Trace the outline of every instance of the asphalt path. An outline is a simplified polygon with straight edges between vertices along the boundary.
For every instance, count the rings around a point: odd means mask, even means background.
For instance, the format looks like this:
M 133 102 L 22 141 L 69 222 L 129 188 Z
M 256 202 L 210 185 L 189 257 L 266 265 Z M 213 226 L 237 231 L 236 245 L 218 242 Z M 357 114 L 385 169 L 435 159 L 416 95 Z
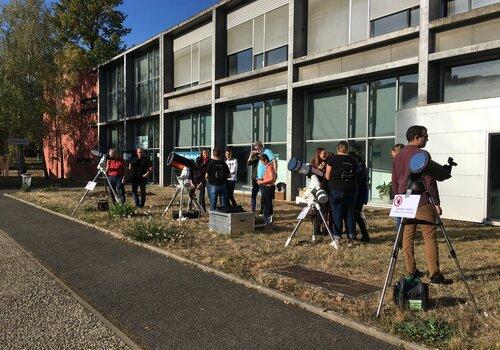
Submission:
M 398 349 L 396 347 L 344 326 L 332 322 L 300 308 L 286 304 L 278 300 L 161 255 L 116 239 L 99 231 L 48 213 L 4 196 L 0 194 L 0 229 L 4 231 L 136 343 L 146 349 Z

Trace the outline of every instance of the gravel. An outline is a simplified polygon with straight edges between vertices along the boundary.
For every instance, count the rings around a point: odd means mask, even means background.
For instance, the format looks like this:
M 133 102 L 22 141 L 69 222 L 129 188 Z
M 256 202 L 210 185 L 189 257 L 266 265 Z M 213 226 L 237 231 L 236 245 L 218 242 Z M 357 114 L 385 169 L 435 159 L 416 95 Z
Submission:
M 64 288 L 21 250 L 0 231 L 0 347 L 4 349 L 129 349 L 129 347 L 94 315 L 81 304 Z

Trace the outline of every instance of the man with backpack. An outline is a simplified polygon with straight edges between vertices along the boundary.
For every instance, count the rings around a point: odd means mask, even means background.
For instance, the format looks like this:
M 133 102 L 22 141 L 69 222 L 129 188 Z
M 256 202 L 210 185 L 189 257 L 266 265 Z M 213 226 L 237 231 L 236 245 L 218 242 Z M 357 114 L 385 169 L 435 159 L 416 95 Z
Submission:
M 328 181 L 330 192 L 329 197 L 333 220 L 333 232 L 337 246 L 339 245 L 344 221 L 346 222 L 348 237 L 348 247 L 352 246 L 355 235 L 355 228 L 354 207 L 356 202 L 357 190 L 357 175 L 358 162 L 355 158 L 347 154 L 348 150 L 348 142 L 342 141 L 337 144 L 337 153 L 330 156 L 326 161 L 327 165 L 325 177 Z
M 208 183 L 207 187 L 209 195 L 210 203 L 210 210 L 213 211 L 217 210 L 217 200 L 220 195 L 221 201 L 221 207 L 225 209 L 228 205 L 228 200 L 226 182 L 230 174 L 228 166 L 225 161 L 221 159 L 222 155 L 222 151 L 218 148 L 214 148 L 212 161 L 208 162 L 206 169 L 206 176 Z

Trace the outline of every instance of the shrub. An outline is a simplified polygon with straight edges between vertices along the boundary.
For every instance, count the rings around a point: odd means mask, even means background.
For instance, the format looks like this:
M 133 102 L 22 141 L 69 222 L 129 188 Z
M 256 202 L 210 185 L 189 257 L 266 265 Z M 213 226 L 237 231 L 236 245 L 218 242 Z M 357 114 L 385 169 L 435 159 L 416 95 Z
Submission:
M 170 241 L 179 240 L 184 237 L 184 233 L 180 229 L 170 226 L 168 226 L 160 222 L 153 220 L 149 220 L 145 221 L 140 221 L 136 222 L 131 225 L 125 230 L 125 234 L 133 239 L 141 242 L 152 241 Z
M 109 215 L 116 218 L 122 218 L 131 217 L 135 212 L 135 210 L 133 206 L 127 203 L 123 204 L 116 204 L 111 206 L 109 210 Z
M 49 186 L 44 188 L 43 191 L 46 192 L 55 192 L 59 191 L 59 186 L 57 185 L 51 185 Z
M 403 334 L 415 342 L 423 342 L 436 345 L 436 344 L 445 342 L 452 336 L 452 328 L 446 321 L 439 321 L 432 318 L 425 320 L 418 318 L 410 320 L 406 320 L 395 325 L 395 330 Z

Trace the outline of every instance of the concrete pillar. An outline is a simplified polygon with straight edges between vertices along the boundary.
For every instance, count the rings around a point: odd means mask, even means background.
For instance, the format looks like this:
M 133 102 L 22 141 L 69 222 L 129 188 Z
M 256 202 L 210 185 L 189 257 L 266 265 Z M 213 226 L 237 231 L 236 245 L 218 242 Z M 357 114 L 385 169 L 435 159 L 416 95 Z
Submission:
M 164 132 L 165 128 L 164 102 L 165 84 L 165 80 L 166 71 L 170 70 L 172 69 L 167 69 L 166 63 L 165 40 L 165 36 L 161 35 L 159 39 L 159 74 L 160 72 L 159 81 L 159 110 L 160 108 L 159 117 L 159 185 L 161 186 L 165 186 L 165 177 L 166 167 L 165 162 L 166 158 L 165 151 L 165 136 Z M 168 67 L 170 68 L 173 66 L 169 65 Z
M 125 107 L 125 116 L 135 116 L 135 98 L 134 79 L 135 81 L 134 72 L 134 57 L 130 54 L 126 54 L 124 58 L 124 75 Z
M 226 65 L 227 46 L 226 15 L 222 8 L 217 8 L 212 11 L 212 21 L 213 25 L 212 38 L 212 78 L 211 103 L 212 125 L 211 132 L 212 148 L 217 147 L 224 148 L 225 144 L 225 109 L 223 105 L 214 103 L 219 96 L 219 88 L 216 84 L 216 80 L 227 76 L 227 63 Z

